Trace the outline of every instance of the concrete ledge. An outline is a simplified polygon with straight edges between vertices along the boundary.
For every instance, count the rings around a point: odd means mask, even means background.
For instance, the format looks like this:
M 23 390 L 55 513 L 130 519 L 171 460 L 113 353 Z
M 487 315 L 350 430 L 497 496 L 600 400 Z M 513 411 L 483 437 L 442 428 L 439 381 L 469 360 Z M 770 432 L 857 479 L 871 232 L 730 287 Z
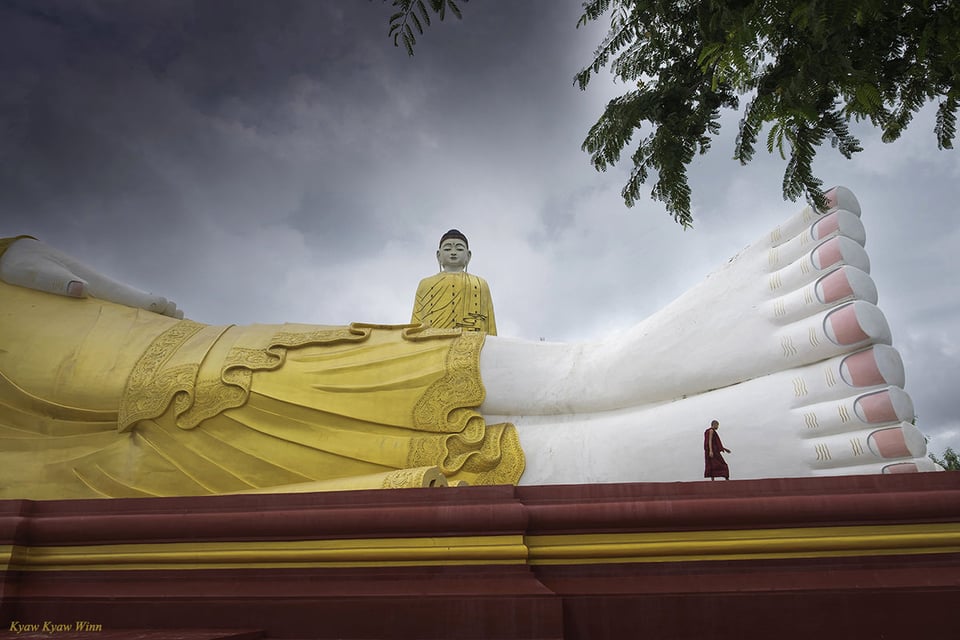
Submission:
M 9 633 L 11 623 L 91 621 L 106 632 L 147 628 L 156 633 L 232 629 L 262 629 L 269 638 L 701 638 L 770 638 L 918 636 L 935 634 L 960 597 L 960 473 L 683 483 L 454 488 L 182 498 L 0 502 L 0 631 Z

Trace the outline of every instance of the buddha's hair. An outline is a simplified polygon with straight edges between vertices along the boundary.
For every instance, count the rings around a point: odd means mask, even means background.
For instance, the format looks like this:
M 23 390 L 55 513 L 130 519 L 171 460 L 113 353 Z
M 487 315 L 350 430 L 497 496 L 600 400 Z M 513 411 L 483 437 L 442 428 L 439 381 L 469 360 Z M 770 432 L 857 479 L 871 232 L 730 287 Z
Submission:
M 438 246 L 442 245 L 445 240 L 452 238 L 456 238 L 462 240 L 469 250 L 469 243 L 466 237 L 462 232 L 457 229 L 451 229 L 444 233 L 441 238 Z

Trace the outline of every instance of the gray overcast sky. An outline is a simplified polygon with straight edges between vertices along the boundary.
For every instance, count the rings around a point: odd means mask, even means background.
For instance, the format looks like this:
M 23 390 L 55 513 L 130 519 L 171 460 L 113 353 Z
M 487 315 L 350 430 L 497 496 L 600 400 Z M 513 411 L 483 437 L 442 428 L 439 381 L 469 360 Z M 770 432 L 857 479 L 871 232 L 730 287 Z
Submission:
M 0 235 L 32 234 L 133 285 L 174 299 L 194 319 L 210 323 L 293 322 L 406 322 L 418 279 L 436 271 L 435 246 L 442 232 L 454 226 L 468 234 L 474 254 L 470 269 L 489 280 L 501 335 L 579 341 L 626 327 L 667 303 L 800 207 L 781 198 L 782 160 L 762 153 L 746 168 L 731 159 L 738 113 L 727 113 L 723 134 L 691 170 L 695 228 L 686 232 L 649 198 L 628 210 L 619 197 L 629 166 L 597 174 L 579 145 L 609 98 L 626 89 L 602 74 L 585 93 L 571 83 L 605 33 L 605 23 L 575 29 L 581 6 L 577 0 L 478 0 L 462 5 L 465 20 L 434 21 L 410 59 L 387 38 L 389 3 L 352 0 L 61 1 L 0 0 L 0 133 Z M 960 447 L 960 294 L 958 279 L 960 154 L 935 148 L 932 107 L 917 116 L 901 141 L 885 146 L 868 127 L 855 127 L 866 149 L 850 162 L 825 147 L 815 167 L 826 183 L 847 185 L 860 197 L 874 280 L 907 371 L 907 388 L 932 451 Z

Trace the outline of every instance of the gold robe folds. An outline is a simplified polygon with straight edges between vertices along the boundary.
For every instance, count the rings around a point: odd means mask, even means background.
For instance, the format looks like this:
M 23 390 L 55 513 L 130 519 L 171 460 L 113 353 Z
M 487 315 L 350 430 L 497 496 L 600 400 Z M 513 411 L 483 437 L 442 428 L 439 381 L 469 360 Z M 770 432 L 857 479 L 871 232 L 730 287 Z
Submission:
M 475 409 L 485 397 L 478 366 L 484 334 L 418 327 L 355 324 L 345 328 L 302 325 L 209 326 L 187 320 L 180 321 L 94 299 L 78 300 L 0 284 L 0 498 L 62 498 L 159 496 L 415 486 L 437 483 L 516 484 L 525 464 L 515 428 L 508 424 L 488 425 Z
M 417 289 L 411 323 L 424 323 L 437 328 L 460 328 L 470 331 L 482 331 L 492 335 L 497 334 L 492 298 L 486 281 L 481 277 L 464 272 L 442 272 L 421 280 Z

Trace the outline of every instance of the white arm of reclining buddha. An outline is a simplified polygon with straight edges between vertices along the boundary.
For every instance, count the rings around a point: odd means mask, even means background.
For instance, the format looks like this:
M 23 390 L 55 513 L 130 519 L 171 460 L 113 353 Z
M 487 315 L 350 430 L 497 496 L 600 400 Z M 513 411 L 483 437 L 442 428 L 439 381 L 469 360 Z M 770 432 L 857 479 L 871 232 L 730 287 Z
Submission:
M 183 318 L 183 313 L 175 303 L 162 297 L 147 293 L 103 275 L 93 268 L 33 238 L 24 237 L 14 241 L 0 257 L 0 278 L 6 283 L 70 297 L 84 298 L 89 296 L 128 306 L 144 309 L 172 317 Z

